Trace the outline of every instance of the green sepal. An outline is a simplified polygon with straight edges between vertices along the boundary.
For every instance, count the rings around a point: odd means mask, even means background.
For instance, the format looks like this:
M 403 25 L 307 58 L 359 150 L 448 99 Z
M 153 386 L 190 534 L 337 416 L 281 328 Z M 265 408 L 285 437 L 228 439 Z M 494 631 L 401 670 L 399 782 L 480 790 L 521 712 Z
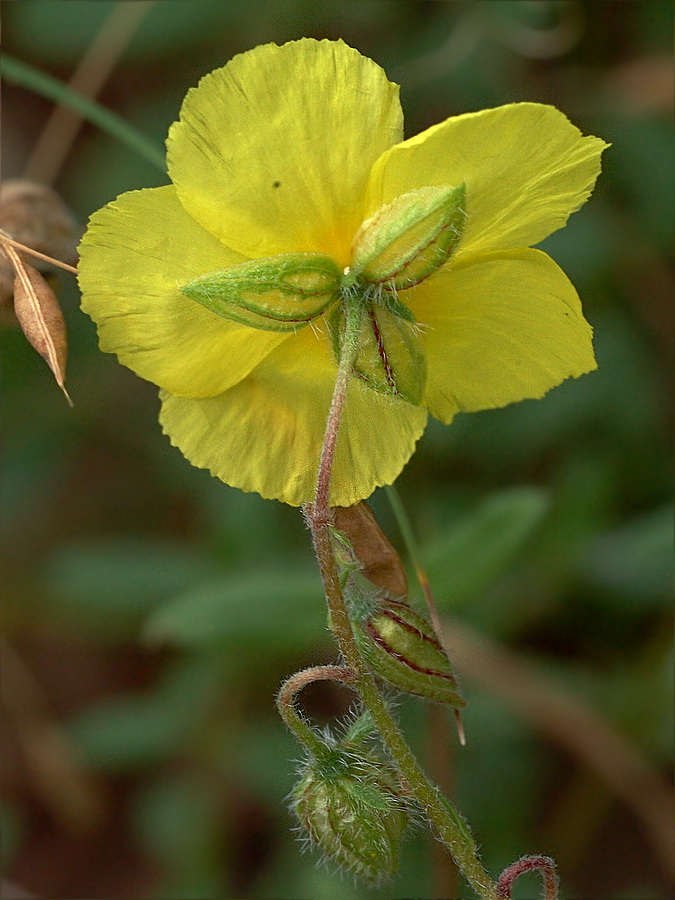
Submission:
M 428 621 L 405 602 L 386 599 L 368 617 L 363 619 L 355 630 L 355 635 L 364 659 L 375 674 L 401 691 L 460 708 L 465 706 L 466 702 L 462 697 L 450 662 Z
M 342 272 L 332 258 L 324 254 L 290 253 L 251 261 L 227 269 L 202 275 L 182 287 L 182 293 L 218 315 L 247 326 L 270 331 L 289 332 L 298 330 L 323 313 L 337 297 Z
M 423 399 L 427 372 L 426 357 L 422 344 L 419 331 L 412 317 L 403 317 L 386 305 L 368 301 L 364 306 L 357 342 L 358 346 L 353 366 L 353 372 L 375 391 L 390 395 L 398 395 L 412 404 L 419 405 Z M 342 355 L 345 314 L 344 306 L 340 303 L 327 317 L 329 331 L 334 352 L 339 364 Z
M 445 185 L 423 187 L 401 195 L 381 208 L 362 224 L 353 241 L 352 248 L 352 259 L 349 278 L 371 284 L 381 284 L 388 290 L 403 290 L 418 284 L 447 262 L 461 240 L 466 217 L 465 206 L 465 184 L 453 187 Z
M 328 759 L 310 762 L 302 779 L 293 791 L 293 807 L 310 840 L 331 859 L 360 877 L 373 881 L 391 876 L 398 866 L 400 843 L 408 821 L 408 815 L 396 772 L 371 751 L 363 750 L 356 752 L 336 747 Z

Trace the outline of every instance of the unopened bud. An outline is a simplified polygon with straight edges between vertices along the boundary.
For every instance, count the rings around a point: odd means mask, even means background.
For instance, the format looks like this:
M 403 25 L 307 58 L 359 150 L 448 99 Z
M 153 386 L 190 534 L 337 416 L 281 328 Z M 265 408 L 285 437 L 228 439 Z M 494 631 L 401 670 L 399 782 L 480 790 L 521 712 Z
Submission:
M 405 602 L 388 599 L 379 604 L 360 624 L 355 632 L 363 657 L 376 675 L 400 690 L 424 698 L 448 704 L 456 708 L 461 708 L 467 704 L 462 697 L 448 657 L 428 621 Z
M 465 219 L 465 185 L 452 187 L 446 185 L 423 187 L 401 195 L 381 208 L 362 224 L 353 241 L 350 274 L 353 279 L 372 284 L 382 284 L 387 290 L 403 290 L 419 283 L 447 262 L 461 240 Z
M 364 304 L 360 330 L 357 338 L 358 348 L 353 368 L 354 373 L 375 391 L 391 395 L 397 395 L 418 406 L 422 400 L 426 383 L 426 358 L 418 329 L 410 312 L 400 301 L 395 307 L 374 302 Z M 344 349 L 342 345 L 345 312 L 342 304 L 333 311 L 328 321 L 331 338 L 336 358 L 340 360 Z M 401 309 L 406 313 L 404 318 Z
M 284 332 L 296 331 L 320 315 L 337 298 L 342 272 L 334 261 L 328 255 L 307 253 L 290 253 L 256 260 L 200 276 L 182 287 L 182 293 L 219 315 L 241 324 L 264 330 Z
M 311 762 L 303 778 L 294 790 L 293 803 L 296 813 L 310 840 L 334 861 L 361 877 L 374 881 L 391 876 L 398 864 L 400 842 L 408 819 L 395 772 L 373 753 L 366 751 L 355 753 L 336 747 L 326 759 Z

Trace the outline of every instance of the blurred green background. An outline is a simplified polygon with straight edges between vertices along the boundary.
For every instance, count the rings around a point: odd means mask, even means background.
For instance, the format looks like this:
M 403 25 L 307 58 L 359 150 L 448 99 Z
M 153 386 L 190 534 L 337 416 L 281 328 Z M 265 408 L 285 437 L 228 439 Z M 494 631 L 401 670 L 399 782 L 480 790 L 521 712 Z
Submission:
M 66 82 L 116 7 L 146 7 L 98 98 L 160 145 L 187 89 L 213 68 L 259 43 L 307 36 L 341 38 L 374 59 L 400 84 L 408 136 L 450 115 L 517 100 L 553 102 L 584 130 L 612 142 L 593 200 L 543 245 L 575 282 L 595 332 L 599 370 L 534 402 L 456 419 L 450 428 L 431 424 L 398 483 L 421 546 L 464 678 L 468 747 L 459 749 L 452 725 L 417 702 L 401 702 L 401 717 L 419 755 L 447 785 L 474 828 L 493 874 L 524 853 L 545 852 L 559 860 L 565 897 L 658 900 L 673 896 L 673 847 L 668 831 L 672 688 L 670 574 L 672 537 L 669 435 L 673 200 L 672 60 L 673 2 L 468 2 L 163 0 L 120 3 L 73 0 L 2 3 L 4 50 Z M 276 715 L 272 699 L 281 679 L 299 668 L 335 659 L 308 534 L 297 511 L 229 488 L 190 466 L 159 432 L 156 390 L 98 351 L 93 324 L 79 311 L 75 279 L 64 274 L 58 287 L 69 330 L 69 409 L 44 364 L 11 322 L 1 330 L 4 418 L 3 689 L 2 844 L 5 876 L 37 896 L 68 898 L 367 898 L 467 896 L 422 829 L 411 834 L 395 881 L 370 890 L 302 855 L 286 804 L 299 751 Z M 90 124 L 83 125 L 54 184 L 80 220 L 122 191 L 166 182 L 150 164 Z M 48 100 L 9 82 L 3 90 L 3 178 L 19 177 L 53 106 Z M 306 707 L 322 725 L 344 712 L 350 697 L 326 686 L 305 692 Z M 386 496 L 378 491 L 371 501 L 384 528 L 401 544 Z M 513 896 L 535 897 L 538 881 L 523 877 Z

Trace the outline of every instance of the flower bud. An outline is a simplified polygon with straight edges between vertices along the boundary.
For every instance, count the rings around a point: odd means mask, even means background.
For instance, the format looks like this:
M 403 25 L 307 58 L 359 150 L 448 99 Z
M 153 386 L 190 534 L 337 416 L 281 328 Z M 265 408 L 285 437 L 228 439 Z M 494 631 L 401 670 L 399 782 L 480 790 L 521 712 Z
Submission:
M 400 301 L 395 307 L 368 301 L 364 306 L 360 329 L 357 339 L 358 347 L 353 369 L 354 373 L 375 391 L 391 395 L 398 395 L 412 404 L 419 405 L 423 397 L 426 380 L 426 359 L 419 333 L 411 313 Z M 333 312 L 328 321 L 331 338 L 336 357 L 339 361 L 343 353 L 342 340 L 345 312 L 341 304 Z M 398 308 L 404 309 L 406 314 L 405 319 Z
M 466 216 L 465 209 L 465 184 L 453 187 L 445 185 L 423 187 L 401 195 L 392 202 L 383 206 L 362 224 L 353 241 L 350 275 L 353 279 L 372 284 L 382 284 L 387 290 L 403 290 L 419 283 L 447 262 L 460 241 Z
M 181 288 L 182 293 L 219 315 L 241 324 L 264 330 L 284 332 L 296 331 L 323 313 L 337 297 L 342 271 L 328 255 L 307 253 L 290 253 L 255 260 L 198 277 Z
M 376 675 L 400 690 L 424 698 L 448 704 L 456 708 L 462 708 L 467 702 L 462 698 L 448 657 L 427 620 L 405 602 L 388 599 L 379 604 L 360 624 L 355 633 L 363 656 Z
M 355 753 L 336 747 L 326 759 L 310 763 L 304 776 L 294 790 L 293 803 L 295 811 L 310 840 L 334 861 L 363 878 L 374 880 L 391 876 L 397 867 L 401 839 L 407 823 L 407 815 L 404 803 L 400 798 L 396 773 L 372 752 L 366 751 Z

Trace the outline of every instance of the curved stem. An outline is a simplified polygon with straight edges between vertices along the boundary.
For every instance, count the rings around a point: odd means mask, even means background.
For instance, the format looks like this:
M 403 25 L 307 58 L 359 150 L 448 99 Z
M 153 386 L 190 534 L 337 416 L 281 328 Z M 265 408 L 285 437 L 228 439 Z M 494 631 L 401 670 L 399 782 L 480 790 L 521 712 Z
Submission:
M 425 813 L 438 836 L 448 849 L 467 880 L 483 900 L 497 900 L 496 888 L 479 859 L 476 845 L 466 822 L 457 810 L 427 778 L 390 713 L 370 673 L 362 662 L 342 592 L 330 534 L 331 513 L 329 505 L 330 474 L 350 376 L 357 348 L 356 341 L 362 310 L 356 304 L 348 306 L 342 355 L 327 424 L 319 471 L 315 502 L 304 508 L 312 536 L 331 616 L 331 627 L 345 661 L 354 674 L 354 685 L 379 732 L 384 745 L 401 772 L 411 793 Z
M 502 872 L 497 885 L 497 900 L 510 900 L 513 885 L 520 875 L 534 871 L 540 871 L 544 882 L 544 900 L 558 900 L 558 879 L 554 860 L 549 857 L 540 855 L 524 857 L 514 863 Z
M 298 739 L 315 758 L 320 759 L 326 757 L 327 746 L 308 722 L 296 709 L 294 703 L 295 697 L 299 691 L 309 684 L 320 680 L 332 680 L 350 684 L 353 680 L 353 673 L 347 667 L 329 666 L 320 666 L 307 669 L 297 673 L 285 681 L 282 685 L 277 696 L 277 705 L 279 712 L 288 728 L 293 732 Z

